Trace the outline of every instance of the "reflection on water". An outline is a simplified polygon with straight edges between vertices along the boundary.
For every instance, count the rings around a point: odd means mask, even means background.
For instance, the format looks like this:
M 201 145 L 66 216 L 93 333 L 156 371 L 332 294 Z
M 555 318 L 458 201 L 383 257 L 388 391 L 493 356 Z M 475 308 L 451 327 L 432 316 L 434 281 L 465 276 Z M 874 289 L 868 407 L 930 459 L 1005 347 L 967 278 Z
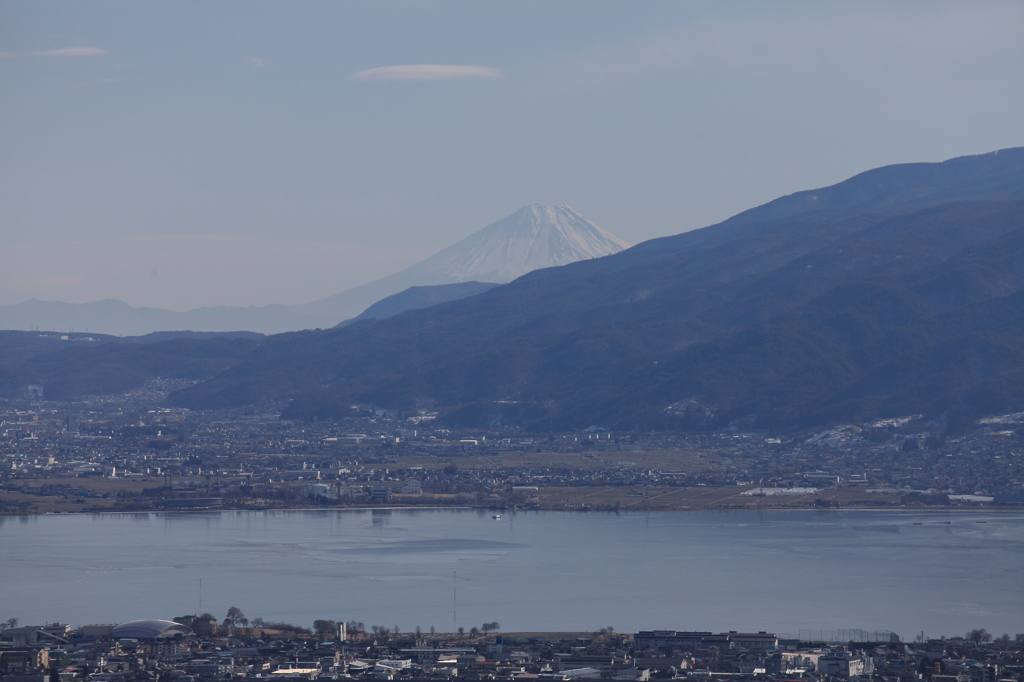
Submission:
M 238 605 L 248 616 L 310 624 L 316 617 L 448 630 L 497 620 L 507 629 L 560 630 L 597 628 L 610 621 L 623 630 L 650 628 L 776 630 L 863 628 L 950 635 L 981 627 L 993 632 L 1015 632 L 1024 604 L 1024 514 L 987 512 L 807 511 L 589 513 L 503 512 L 499 520 L 486 510 L 371 510 L 103 514 L 0 517 L 0 601 L 4 616 L 28 622 L 60 621 L 78 624 L 181 615 L 199 610 L 197 586 L 203 580 L 202 609 L 218 614 Z M 452 574 L 458 574 L 458 622 L 453 622 Z
M 371 512 L 372 523 L 374 527 L 382 527 L 390 523 L 391 511 L 390 509 L 373 509 Z

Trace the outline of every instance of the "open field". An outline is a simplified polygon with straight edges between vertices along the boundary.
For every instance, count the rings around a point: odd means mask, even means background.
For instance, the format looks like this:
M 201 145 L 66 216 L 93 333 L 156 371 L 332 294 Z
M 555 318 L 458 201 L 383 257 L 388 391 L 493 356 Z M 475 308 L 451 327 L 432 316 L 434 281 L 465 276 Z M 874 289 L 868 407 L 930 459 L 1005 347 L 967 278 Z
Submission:
M 16 491 L 0 489 L 0 502 L 9 508 L 13 505 L 31 505 L 31 513 L 115 511 L 120 507 L 119 502 L 139 497 L 144 489 L 162 486 L 162 479 L 114 479 L 103 477 L 91 476 L 87 477 L 58 477 L 27 481 L 22 491 Z M 175 480 L 195 481 L 198 485 L 206 480 L 184 478 Z
M 544 487 L 528 493 L 529 502 L 542 509 L 569 510 L 599 509 L 644 510 L 674 510 L 833 507 L 892 507 L 901 504 L 900 495 L 869 493 L 864 488 L 845 488 L 823 489 L 803 496 L 753 496 L 740 494 L 754 486 L 618 487 Z M 0 490 L 0 502 L 33 513 L 112 511 L 133 508 L 146 508 L 148 503 L 135 504 L 143 489 L 161 486 L 161 479 L 133 480 L 88 477 L 48 479 L 33 482 L 27 488 L 32 492 Z M 447 506 L 459 503 L 455 495 L 438 495 L 432 504 Z M 421 505 L 411 496 L 397 496 L 394 506 Z M 304 503 L 278 504 L 273 505 L 294 508 L 308 508 L 312 506 Z M 252 508 L 252 503 L 245 503 L 244 508 Z M 194 479 L 200 486 L 205 480 Z
M 659 450 L 638 452 L 563 452 L 508 450 L 501 450 L 483 455 L 468 454 L 457 456 L 406 455 L 388 458 L 387 465 L 392 468 L 438 470 L 455 463 L 460 470 L 490 470 L 506 468 L 541 469 L 556 469 L 560 468 L 589 469 L 617 468 L 622 466 L 692 473 L 713 469 L 717 461 L 713 453 L 693 450 Z
M 741 508 L 794 508 L 824 506 L 890 507 L 901 504 L 900 496 L 870 493 L 861 488 L 843 488 L 819 490 L 811 494 L 798 496 L 752 496 L 740 494 L 755 486 L 741 486 L 711 487 L 697 486 L 693 487 L 662 487 L 640 488 L 617 487 L 571 488 L 542 488 L 534 493 L 539 507 L 547 509 L 614 508 L 625 510 L 683 510 Z

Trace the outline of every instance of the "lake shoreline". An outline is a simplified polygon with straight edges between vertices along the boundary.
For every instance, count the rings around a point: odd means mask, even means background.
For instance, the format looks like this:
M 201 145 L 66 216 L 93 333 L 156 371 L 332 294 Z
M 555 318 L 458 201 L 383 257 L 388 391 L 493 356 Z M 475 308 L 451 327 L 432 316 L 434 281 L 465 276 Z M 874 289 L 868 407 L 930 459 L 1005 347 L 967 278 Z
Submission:
M 484 515 L 496 512 L 503 514 L 519 514 L 531 512 L 554 512 L 572 514 L 608 514 L 612 515 L 658 513 L 740 512 L 850 512 L 854 511 L 875 512 L 889 511 L 921 514 L 950 513 L 1016 513 L 1024 511 L 1023 505 L 984 506 L 980 505 L 887 505 L 846 507 L 840 506 L 801 506 L 769 505 L 754 507 L 740 506 L 689 507 L 679 508 L 661 507 L 639 508 L 591 508 L 489 507 L 462 505 L 389 505 L 296 506 L 274 507 L 228 506 L 169 509 L 157 508 L 112 508 L 63 511 L 0 512 L 0 518 L 51 516 L 82 516 L 152 514 L 173 516 L 233 512 L 273 513 L 282 512 L 327 512 L 456 511 L 477 511 Z

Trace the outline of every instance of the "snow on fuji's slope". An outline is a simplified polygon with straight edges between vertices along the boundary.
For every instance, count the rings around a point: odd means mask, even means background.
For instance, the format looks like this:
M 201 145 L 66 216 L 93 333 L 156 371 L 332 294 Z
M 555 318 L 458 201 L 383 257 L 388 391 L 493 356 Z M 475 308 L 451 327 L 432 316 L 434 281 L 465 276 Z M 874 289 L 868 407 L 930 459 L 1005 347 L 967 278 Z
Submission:
M 626 243 L 592 223 L 567 205 L 535 205 L 526 206 L 417 264 L 395 274 L 315 302 L 293 307 L 305 313 L 332 316 L 341 321 L 355 317 L 373 303 L 411 287 L 474 281 L 483 282 L 506 283 L 536 269 L 557 266 L 616 253 L 628 247 Z
M 612 254 L 627 248 L 627 244 L 592 223 L 567 205 L 551 206 L 534 204 L 523 208 L 511 215 L 488 226 L 399 274 L 428 278 L 443 278 L 446 282 L 475 281 L 505 283 L 534 270 Z

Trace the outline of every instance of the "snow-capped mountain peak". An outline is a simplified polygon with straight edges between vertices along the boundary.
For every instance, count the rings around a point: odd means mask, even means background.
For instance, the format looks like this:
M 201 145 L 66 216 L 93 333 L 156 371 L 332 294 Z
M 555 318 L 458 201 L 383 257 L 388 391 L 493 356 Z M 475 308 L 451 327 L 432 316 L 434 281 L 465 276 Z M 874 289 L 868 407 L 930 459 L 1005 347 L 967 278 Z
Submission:
M 441 279 L 446 282 L 479 281 L 505 283 L 536 269 L 563 265 L 577 261 L 613 254 L 628 247 L 626 243 L 591 222 L 567 205 L 547 205 L 533 204 L 522 208 L 514 213 L 484 228 L 401 273 Z
M 525 206 L 514 213 L 477 231 L 453 245 L 404 270 L 375 281 L 315 302 L 292 307 L 303 312 L 345 320 L 356 316 L 373 303 L 414 286 L 428 286 L 470 282 L 507 283 L 533 270 L 614 254 L 628 247 L 626 243 L 591 222 L 567 205 L 534 205 Z

